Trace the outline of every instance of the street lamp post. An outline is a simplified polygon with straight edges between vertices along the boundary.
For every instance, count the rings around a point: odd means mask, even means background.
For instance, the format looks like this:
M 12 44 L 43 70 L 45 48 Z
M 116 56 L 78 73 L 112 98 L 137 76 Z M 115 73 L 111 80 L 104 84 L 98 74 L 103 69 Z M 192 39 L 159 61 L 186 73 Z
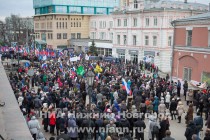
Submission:
M 91 112 L 91 100 L 92 88 L 95 75 L 90 69 L 89 69 L 86 75 L 87 79 L 88 90 L 89 100 L 89 108 L 88 109 L 90 114 Z M 90 131 L 88 135 L 88 140 L 89 140 L 93 139 L 91 137 Z M 91 118 L 89 118 L 89 129 L 91 126 Z
M 35 44 L 36 46 L 35 37 L 36 34 L 34 33 L 29 35 L 33 37 L 33 45 L 34 43 L 33 48 L 33 54 L 35 58 L 35 48 L 36 48 Z M 34 62 L 34 57 L 33 60 Z

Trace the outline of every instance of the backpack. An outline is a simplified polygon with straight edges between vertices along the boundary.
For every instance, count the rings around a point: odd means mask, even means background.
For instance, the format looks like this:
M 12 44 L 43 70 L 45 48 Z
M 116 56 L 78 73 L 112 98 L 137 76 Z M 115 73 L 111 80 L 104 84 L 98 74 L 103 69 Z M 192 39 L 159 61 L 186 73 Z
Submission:
M 154 124 L 152 132 L 155 134 L 159 134 L 159 128 L 156 124 L 155 126 Z

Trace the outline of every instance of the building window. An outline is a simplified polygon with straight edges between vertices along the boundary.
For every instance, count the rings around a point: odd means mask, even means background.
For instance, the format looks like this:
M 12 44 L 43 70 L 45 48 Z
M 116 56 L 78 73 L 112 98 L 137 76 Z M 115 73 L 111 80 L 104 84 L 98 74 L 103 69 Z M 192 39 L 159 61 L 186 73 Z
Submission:
M 169 36 L 168 39 L 168 46 L 172 46 L 172 36 Z
M 136 0 L 134 0 L 134 9 L 137 9 L 138 7 L 138 1 Z
M 153 46 L 157 46 L 157 36 L 153 36 Z
M 81 22 L 79 22 L 79 27 L 81 27 Z
M 184 80 L 191 81 L 191 79 L 192 69 L 190 68 L 186 68 L 185 66 L 184 70 L 183 77 Z
M 67 33 L 63 33 L 63 39 L 67 39 Z
M 71 39 L 75 39 L 76 37 L 75 33 L 71 33 Z
M 134 18 L 133 21 L 133 26 L 136 27 L 137 25 L 137 18 Z
M 149 26 L 149 18 L 146 18 L 146 26 Z
M 135 46 L 137 43 L 136 39 L 136 35 L 133 35 L 133 45 Z
M 145 46 L 148 46 L 149 44 L 149 36 L 145 36 Z
M 124 27 L 127 27 L 127 19 L 124 19 Z
M 99 55 L 104 55 L 104 48 L 97 48 L 97 51 Z
M 106 36 L 105 32 L 100 32 L 100 40 L 105 40 L 106 38 Z
M 61 39 L 61 33 L 57 33 L 57 39 Z
M 106 21 L 103 21 L 103 29 L 106 28 Z
M 77 33 L 77 39 L 81 39 L 81 33 Z
M 112 56 L 112 49 L 105 49 L 105 55 L 108 56 Z
M 60 25 L 60 30 L 61 28 L 61 22 L 59 23 Z
M 157 26 L 158 22 L 157 24 L 157 18 L 155 16 L 154 21 L 154 26 Z
M 64 28 L 64 22 L 61 24 L 63 24 L 62 28 Z
M 121 25 L 121 19 L 118 19 L 117 22 L 117 26 L 120 27 Z
M 65 26 L 67 30 L 67 22 L 65 22 Z
M 41 29 L 45 29 L 45 23 L 41 23 Z
M 117 44 L 121 45 L 120 44 L 120 35 L 117 35 Z
M 110 33 L 109 36 L 111 38 L 109 38 L 112 42 L 113 40 L 113 33 Z
M 188 30 L 187 33 L 187 46 L 191 46 L 192 44 L 192 30 Z
M 99 28 L 102 29 L 102 24 L 103 24 L 101 20 L 99 23 Z
M 109 28 L 113 28 L 113 21 L 110 21 L 109 24 Z
M 125 35 L 123 35 L 123 44 L 126 45 L 127 45 L 127 36 Z
M 39 29 L 39 23 L 35 23 L 35 29 Z
M 96 39 L 96 33 L 95 32 L 91 32 L 91 39 Z

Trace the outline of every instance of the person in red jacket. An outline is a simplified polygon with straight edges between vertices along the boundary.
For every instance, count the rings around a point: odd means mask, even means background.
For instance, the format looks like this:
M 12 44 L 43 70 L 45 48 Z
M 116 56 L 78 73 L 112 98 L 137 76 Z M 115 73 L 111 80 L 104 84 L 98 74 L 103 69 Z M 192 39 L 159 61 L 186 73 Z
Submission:
M 50 109 L 49 121 L 50 129 L 50 133 L 53 135 L 55 135 L 54 130 L 55 130 L 56 120 L 56 115 L 53 107 L 52 109 Z

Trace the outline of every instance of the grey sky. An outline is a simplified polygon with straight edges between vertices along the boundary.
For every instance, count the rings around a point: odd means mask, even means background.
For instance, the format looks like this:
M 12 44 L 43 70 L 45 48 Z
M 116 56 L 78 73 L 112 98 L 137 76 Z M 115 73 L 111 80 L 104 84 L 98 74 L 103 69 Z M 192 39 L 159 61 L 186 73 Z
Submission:
M 34 14 L 33 4 L 33 0 L 0 0 L 0 20 L 2 20 L 6 17 L 11 15 L 12 14 L 17 14 L 21 16 L 22 17 L 33 16 Z M 207 4 L 210 2 L 210 0 L 187 0 L 190 2 L 196 2 L 200 3 Z M 180 1 L 185 1 L 183 0 L 177 0 Z

